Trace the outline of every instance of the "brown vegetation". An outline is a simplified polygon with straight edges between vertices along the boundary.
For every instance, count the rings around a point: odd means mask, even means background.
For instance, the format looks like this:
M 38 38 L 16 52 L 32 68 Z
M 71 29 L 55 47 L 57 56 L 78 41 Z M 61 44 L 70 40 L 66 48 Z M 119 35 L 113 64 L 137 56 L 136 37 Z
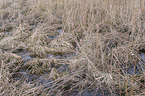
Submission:
M 0 95 L 42 95 L 71 96 L 83 94 L 87 91 L 87 94 L 97 95 L 104 96 L 102 95 L 111 96 L 125 96 L 136 95 L 141 96 L 145 95 L 145 67 L 144 58 L 140 54 L 144 52 L 145 53 L 145 12 L 145 0 L 0 0 L 0 72 Z

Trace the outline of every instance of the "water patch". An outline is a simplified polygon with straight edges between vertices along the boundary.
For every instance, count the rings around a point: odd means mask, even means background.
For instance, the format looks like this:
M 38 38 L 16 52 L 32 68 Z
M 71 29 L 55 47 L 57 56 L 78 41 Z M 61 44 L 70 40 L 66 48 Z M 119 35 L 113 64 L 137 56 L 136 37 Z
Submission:
M 25 71 L 21 69 L 20 70 L 19 72 L 15 72 L 13 75 L 13 79 L 17 81 L 17 80 L 21 80 L 27 82 L 27 83 L 31 82 L 31 83 L 35 81 L 39 78 L 39 76 L 31 74 L 30 73 L 27 69 L 27 71 Z
M 24 62 L 25 61 L 28 61 L 32 59 L 33 58 L 29 55 L 31 54 L 26 51 L 22 51 L 24 52 L 20 52 L 19 54 L 22 58 L 23 57 Z
M 28 51 L 24 51 L 24 50 L 20 48 L 20 49 L 15 50 L 12 52 L 22 57 L 22 61 L 19 63 L 22 63 L 18 70 L 15 72 L 14 71 L 13 78 L 13 79 L 17 81 L 18 80 L 26 81 L 27 83 L 30 82 L 37 80 L 39 77 L 39 76 L 32 74 L 31 75 L 29 69 L 32 67 L 30 65 L 26 65 L 26 62 L 31 60 L 34 58 L 31 57 L 29 52 Z
M 139 53 L 139 54 L 141 58 L 141 60 L 138 64 L 142 70 L 142 71 L 145 70 L 145 53 Z
M 59 68 L 57 70 L 58 74 L 59 73 L 69 72 L 69 64 L 60 64 Z
M 20 56 L 21 56 L 24 63 L 25 66 L 25 62 L 30 61 L 28 60 L 34 59 L 30 56 L 31 54 L 27 51 L 22 50 L 24 49 L 16 49 L 18 50 L 14 50 L 13 53 L 15 53 Z
M 111 93 L 109 89 L 105 88 L 97 88 L 93 90 L 91 90 L 87 89 L 83 90 L 84 91 L 80 93 L 76 91 L 77 92 L 72 92 L 68 94 L 67 93 L 63 95 L 66 96 L 120 96 L 118 92 L 117 94 L 118 90 L 116 93 Z M 124 94 L 121 94 L 121 96 L 124 96 Z
M 53 40 L 62 34 L 62 29 L 57 29 L 56 32 L 50 33 L 50 36 L 47 37 L 51 39 L 52 40 Z M 51 34 L 55 34 L 53 35 L 51 37 Z
M 53 57 L 51 58 L 62 59 L 67 59 L 72 58 L 77 56 L 77 54 L 73 52 L 72 53 L 68 53 L 60 54 L 54 54 L 56 55 L 52 54 L 48 54 L 47 56 L 48 58 L 51 57 L 49 58 Z
M 125 68 L 123 69 L 124 71 L 125 74 L 127 70 L 127 73 L 131 75 L 136 74 L 137 75 L 142 73 L 145 68 L 145 64 L 144 66 L 145 60 L 145 53 L 140 52 L 139 55 L 140 60 L 137 62 L 138 63 L 133 65 L 129 64 L 131 65 L 127 67 L 129 68 Z
M 37 81 L 38 82 L 34 82 L 39 86 L 40 85 L 45 85 L 46 83 L 46 85 L 51 82 L 53 81 L 49 78 L 49 74 L 45 73 L 47 74 L 42 74 Z M 45 88 L 44 89 L 49 87 L 51 86 L 45 86 Z
M 125 74 L 127 69 L 127 73 L 131 75 L 136 74 L 136 75 L 140 73 L 139 71 L 140 71 L 138 67 L 135 68 L 135 66 L 131 66 L 126 69 L 125 67 Z
M 69 62 L 67 57 L 64 57 L 60 55 L 53 55 L 47 54 L 50 56 L 45 60 L 51 60 L 51 58 L 55 58 L 56 59 L 53 59 L 57 61 L 55 62 L 56 61 L 52 62 L 56 64 L 55 67 L 53 63 L 52 66 L 54 68 L 56 68 L 57 72 L 60 73 L 69 72 L 69 66 L 71 65 L 68 64 Z M 74 56 L 75 56 L 75 55 L 74 54 Z
M 145 60 L 145 53 L 139 53 L 140 57 L 144 60 Z
M 12 32 L 0 32 L 0 40 L 4 39 L 6 37 L 12 36 Z
M 60 17 L 57 18 L 60 20 L 62 20 L 62 18 Z
M 139 62 L 135 67 L 135 64 L 130 66 L 128 66 L 128 67 L 123 69 L 123 73 L 126 74 L 127 71 L 127 74 L 134 75 L 134 74 L 137 75 L 141 74 L 143 71 L 142 72 L 142 68 L 139 64 L 141 63 Z
M 59 32 L 59 35 L 57 36 L 55 37 L 58 37 L 60 35 L 62 35 L 63 31 L 62 33 L 62 29 L 58 29 L 57 32 Z
M 11 31 L 9 32 L 4 32 L 6 36 L 12 36 L 12 32 Z

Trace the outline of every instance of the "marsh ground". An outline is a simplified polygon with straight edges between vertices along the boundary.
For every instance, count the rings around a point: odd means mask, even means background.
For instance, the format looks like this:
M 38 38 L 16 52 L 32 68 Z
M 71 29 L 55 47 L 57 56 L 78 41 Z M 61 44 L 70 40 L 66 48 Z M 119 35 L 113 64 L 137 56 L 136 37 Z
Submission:
M 18 95 L 27 95 L 34 96 L 36 95 L 61 96 L 126 96 L 134 95 L 141 96 L 145 95 L 145 29 L 145 0 L 0 0 L 0 95 L 4 96 L 11 95 L 17 96 Z

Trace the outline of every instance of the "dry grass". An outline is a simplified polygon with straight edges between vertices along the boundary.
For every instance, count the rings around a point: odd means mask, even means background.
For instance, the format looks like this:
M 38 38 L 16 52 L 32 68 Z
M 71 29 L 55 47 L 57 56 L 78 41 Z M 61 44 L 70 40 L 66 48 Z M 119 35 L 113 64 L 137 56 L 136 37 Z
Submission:
M 35 0 L 31 1 L 25 0 L 0 0 L 0 60 L 0 95 L 47 95 L 66 96 L 83 95 L 83 92 L 94 92 L 93 95 L 120 96 L 127 96 L 134 95 L 141 96 L 145 95 L 145 65 L 144 61 L 139 54 L 140 53 L 144 52 L 145 46 L 145 0 Z M 31 55 L 31 60 L 24 60 L 20 53 L 25 51 L 29 53 L 25 55 Z M 71 54 L 75 54 L 75 56 L 67 56 Z M 61 59 L 65 54 L 67 57 Z M 63 31 L 60 33 L 60 28 Z M 103 91 L 101 93 L 97 90 Z

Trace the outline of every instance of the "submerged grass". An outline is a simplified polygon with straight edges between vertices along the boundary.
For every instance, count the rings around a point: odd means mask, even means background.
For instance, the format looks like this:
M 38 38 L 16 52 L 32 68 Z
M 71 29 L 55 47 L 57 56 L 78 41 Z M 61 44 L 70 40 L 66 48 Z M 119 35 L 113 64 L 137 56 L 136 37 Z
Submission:
M 145 95 L 145 64 L 143 59 L 140 54 L 145 52 L 145 6 L 145 0 L 71 0 L 30 0 L 32 1 L 24 0 L 0 0 L 0 61 L 0 95 L 38 95 L 73 96 L 75 95 L 80 96 L 87 91 L 87 94 L 96 95 L 117 96 L 115 95 L 125 96 L 136 95 L 141 96 Z M 21 52 L 28 52 L 32 59 L 26 61 L 18 54 Z M 72 53 L 76 54 L 75 56 L 63 58 L 56 58 L 57 55 L 61 56 Z M 62 32 L 59 32 L 60 28 Z

